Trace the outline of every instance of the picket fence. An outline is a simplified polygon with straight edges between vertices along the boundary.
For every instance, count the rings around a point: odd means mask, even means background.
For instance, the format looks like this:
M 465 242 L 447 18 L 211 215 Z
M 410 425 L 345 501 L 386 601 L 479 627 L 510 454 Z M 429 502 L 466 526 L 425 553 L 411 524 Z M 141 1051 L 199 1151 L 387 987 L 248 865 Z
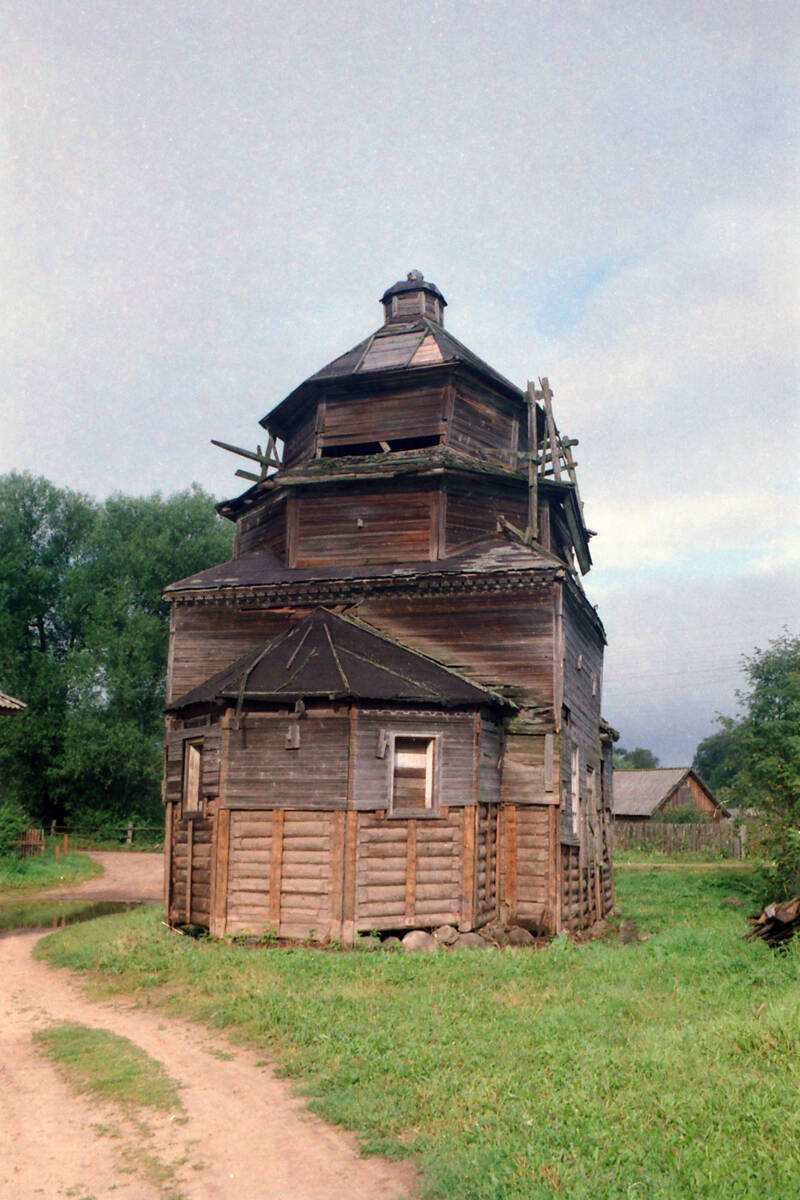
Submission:
M 617 819 L 614 823 L 614 834 L 615 844 L 618 849 L 656 849 L 667 853 L 688 852 L 708 852 L 716 856 L 740 859 L 744 857 L 746 840 L 744 827 L 735 830 L 730 822 L 684 824 L 678 823 L 659 823 L 650 821 L 632 822 Z

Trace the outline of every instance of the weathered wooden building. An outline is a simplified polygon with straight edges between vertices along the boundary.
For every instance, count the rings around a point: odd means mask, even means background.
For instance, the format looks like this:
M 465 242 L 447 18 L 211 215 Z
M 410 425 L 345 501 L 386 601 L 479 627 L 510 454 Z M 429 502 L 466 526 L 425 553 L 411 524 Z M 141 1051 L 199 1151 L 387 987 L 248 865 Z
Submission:
M 650 820 L 658 821 L 666 815 L 681 809 L 691 809 L 706 820 L 717 822 L 731 815 L 718 800 L 696 772 L 690 767 L 677 767 L 619 771 L 615 777 L 614 802 L 614 825 L 640 824 Z
M 383 295 L 384 323 L 373 335 L 305 381 L 261 421 L 270 439 L 244 494 L 218 507 L 236 526 L 234 558 L 167 587 L 172 607 L 166 731 L 167 907 L 170 922 L 206 925 L 214 932 L 272 929 L 283 935 L 352 938 L 355 932 L 455 924 L 467 930 L 497 917 L 543 931 L 591 927 L 613 902 L 608 830 L 611 810 L 611 735 L 600 714 L 604 632 L 580 582 L 592 561 L 569 441 L 556 430 L 547 380 L 523 393 L 444 330 L 444 299 L 437 287 L 414 272 Z

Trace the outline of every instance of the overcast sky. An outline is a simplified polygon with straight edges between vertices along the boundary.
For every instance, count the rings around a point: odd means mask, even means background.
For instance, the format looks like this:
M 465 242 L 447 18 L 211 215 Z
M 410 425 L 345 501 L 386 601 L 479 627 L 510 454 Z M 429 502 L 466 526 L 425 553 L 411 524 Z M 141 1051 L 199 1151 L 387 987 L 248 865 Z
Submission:
M 238 492 L 234 459 L 207 444 L 211 436 L 250 446 L 258 440 L 257 420 L 303 379 L 378 327 L 382 290 L 415 267 L 439 285 L 448 300 L 447 327 L 517 384 L 547 374 L 562 431 L 579 438 L 579 475 L 596 566 L 584 583 L 609 632 L 603 706 L 626 746 L 648 745 L 670 766 L 687 762 L 719 712 L 734 713 L 740 656 L 788 628 L 799 632 L 800 528 L 798 501 L 798 64 L 800 9 L 788 0 L 645 3 L 428 0 L 424 3 L 239 0 L 6 0 L 0 7 L 0 224 L 0 471 L 27 470 L 91 495 L 177 491 L 196 481 L 219 498 Z

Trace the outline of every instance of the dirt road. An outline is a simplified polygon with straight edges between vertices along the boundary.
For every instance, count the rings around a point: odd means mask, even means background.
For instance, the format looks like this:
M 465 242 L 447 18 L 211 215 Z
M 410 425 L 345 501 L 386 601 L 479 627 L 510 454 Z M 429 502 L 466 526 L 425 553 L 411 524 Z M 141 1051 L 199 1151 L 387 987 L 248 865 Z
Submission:
M 100 1002 L 83 997 L 70 975 L 34 961 L 30 953 L 40 933 L 21 933 L 0 939 L 0 1194 L 6 1200 L 73 1198 L 77 1200 L 163 1200 L 171 1195 L 186 1200 L 396 1200 L 414 1193 L 414 1176 L 409 1164 L 359 1158 L 354 1139 L 310 1114 L 269 1068 L 256 1065 L 256 1056 L 214 1037 L 203 1028 L 152 1013 L 122 1001 Z M 163 1064 L 180 1085 L 186 1120 L 144 1113 L 146 1128 L 113 1108 L 73 1095 L 32 1043 L 32 1034 L 54 1020 L 69 1020 L 104 1028 L 132 1040 Z M 63 894 L 98 899 L 135 899 L 159 882 L 157 875 L 126 880 L 126 872 L 141 872 L 143 855 L 101 855 L 110 871 Z

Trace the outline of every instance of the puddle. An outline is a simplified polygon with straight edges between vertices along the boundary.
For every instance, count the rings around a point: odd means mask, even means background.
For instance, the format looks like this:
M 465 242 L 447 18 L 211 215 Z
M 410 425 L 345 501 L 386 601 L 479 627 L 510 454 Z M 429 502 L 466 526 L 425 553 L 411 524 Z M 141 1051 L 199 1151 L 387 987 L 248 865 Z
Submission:
M 15 932 L 26 930 L 51 930 L 102 916 L 131 910 L 140 906 L 139 902 L 109 901 L 50 901 L 42 900 L 0 906 L 0 937 Z

